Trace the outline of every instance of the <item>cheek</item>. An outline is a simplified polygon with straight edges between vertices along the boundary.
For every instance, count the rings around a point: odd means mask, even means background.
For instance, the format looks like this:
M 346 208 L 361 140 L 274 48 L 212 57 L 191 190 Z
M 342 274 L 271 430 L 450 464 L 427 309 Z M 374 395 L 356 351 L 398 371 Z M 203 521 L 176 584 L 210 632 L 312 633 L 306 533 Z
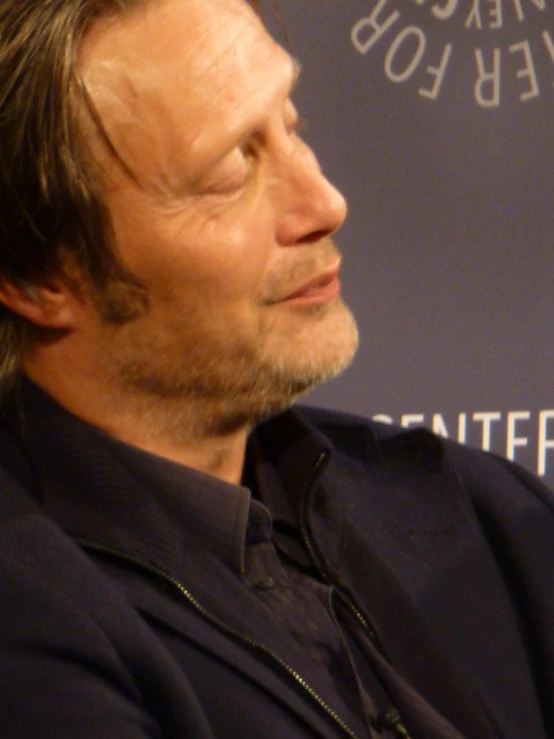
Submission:
M 231 209 L 223 215 L 191 224 L 187 239 L 187 249 L 183 250 L 184 262 L 196 279 L 209 284 L 218 284 L 227 293 L 237 292 L 239 294 L 249 288 L 254 290 L 261 285 L 275 256 L 276 244 L 270 220 L 262 207 L 242 208 L 239 203 L 236 208 Z
M 271 205 L 259 192 L 255 197 L 238 198 L 234 203 L 203 199 L 190 202 L 186 208 L 181 204 L 174 208 L 153 206 L 147 193 L 132 191 L 128 187 L 112 193 L 111 202 L 112 225 L 123 262 L 151 290 L 161 295 L 181 290 L 208 299 L 238 299 L 259 296 L 274 261 L 278 258 Z
M 267 274 L 271 272 L 272 263 L 275 257 L 275 241 L 271 237 L 271 229 L 267 227 L 262 218 L 249 218 L 241 217 L 230 221 L 226 219 L 219 219 L 198 224 L 190 224 L 188 228 L 163 240 L 168 247 L 164 259 L 159 259 L 156 266 L 152 265 L 157 275 L 156 281 L 162 286 L 191 290 L 195 296 L 202 297 L 207 301 L 255 301 L 262 293 Z

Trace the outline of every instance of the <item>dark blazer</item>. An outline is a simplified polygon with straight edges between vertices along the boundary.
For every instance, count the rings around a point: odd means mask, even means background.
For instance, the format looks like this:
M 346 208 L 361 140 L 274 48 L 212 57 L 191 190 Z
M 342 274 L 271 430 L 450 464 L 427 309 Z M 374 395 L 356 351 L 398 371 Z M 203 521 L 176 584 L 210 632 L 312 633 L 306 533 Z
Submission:
M 540 739 L 554 736 L 554 498 L 541 483 L 511 462 L 439 439 L 423 429 L 406 431 L 335 413 L 305 408 L 282 413 L 254 432 L 297 501 L 306 537 L 319 570 L 348 596 L 365 617 L 385 675 L 391 665 L 467 739 Z M 109 468 L 94 449 L 75 445 L 71 434 L 21 437 L 4 426 L 0 432 L 0 735 L 4 739 L 212 739 L 297 739 L 353 736 L 283 664 L 205 611 L 186 587 L 142 560 L 123 540 L 117 549 L 88 532 L 85 510 L 65 532 L 42 502 L 42 460 L 56 448 L 80 469 L 81 486 L 92 491 L 115 481 L 127 486 L 123 471 Z M 309 479 L 295 480 L 295 458 L 314 453 Z M 409 697 L 401 696 L 403 714 L 410 715 Z

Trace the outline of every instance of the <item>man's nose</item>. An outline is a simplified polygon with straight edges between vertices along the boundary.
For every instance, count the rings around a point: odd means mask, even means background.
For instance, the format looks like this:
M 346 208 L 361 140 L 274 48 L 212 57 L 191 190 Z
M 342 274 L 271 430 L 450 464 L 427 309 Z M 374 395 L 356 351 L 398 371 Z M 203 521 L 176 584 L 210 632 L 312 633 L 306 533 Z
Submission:
M 299 151 L 283 165 L 282 178 L 282 187 L 277 228 L 277 240 L 283 246 L 291 246 L 316 242 L 336 231 L 342 224 L 346 216 L 347 208 L 344 197 L 323 175 L 315 155 L 304 142 L 299 142 Z

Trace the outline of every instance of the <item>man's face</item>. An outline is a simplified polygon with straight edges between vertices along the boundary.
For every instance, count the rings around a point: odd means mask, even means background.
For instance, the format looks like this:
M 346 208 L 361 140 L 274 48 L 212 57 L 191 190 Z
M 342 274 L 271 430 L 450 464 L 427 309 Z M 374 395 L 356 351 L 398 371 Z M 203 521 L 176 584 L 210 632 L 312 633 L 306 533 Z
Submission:
M 346 209 L 342 196 L 323 178 L 314 155 L 297 134 L 297 114 L 290 98 L 296 70 L 290 56 L 270 38 L 256 15 L 243 0 L 161 0 L 124 17 L 97 21 L 83 41 L 79 62 L 80 71 L 109 136 L 124 161 L 136 175 L 136 182 L 105 156 L 107 202 L 121 261 L 147 286 L 150 307 L 143 315 L 121 326 L 109 326 L 98 319 L 95 334 L 111 378 L 122 392 L 171 400 L 210 399 L 224 415 L 254 418 L 287 405 L 298 393 L 341 370 L 352 358 L 358 340 L 354 322 L 338 295 L 337 271 L 340 257 L 329 235 L 344 221 Z

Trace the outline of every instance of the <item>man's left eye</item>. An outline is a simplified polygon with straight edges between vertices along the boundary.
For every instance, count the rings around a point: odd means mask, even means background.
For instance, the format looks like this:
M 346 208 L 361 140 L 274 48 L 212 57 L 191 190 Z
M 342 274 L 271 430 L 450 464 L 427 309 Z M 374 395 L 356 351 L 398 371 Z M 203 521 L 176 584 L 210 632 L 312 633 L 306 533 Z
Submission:
M 232 194 L 239 191 L 246 183 L 248 179 L 250 171 L 250 164 L 246 157 L 241 152 L 237 152 L 233 162 L 228 163 L 212 173 L 202 184 L 202 190 L 207 193 L 218 194 Z
M 227 178 L 223 179 L 212 188 L 215 192 L 226 194 L 231 194 L 239 191 L 247 182 L 249 174 L 249 170 L 247 167 L 237 172 Z

